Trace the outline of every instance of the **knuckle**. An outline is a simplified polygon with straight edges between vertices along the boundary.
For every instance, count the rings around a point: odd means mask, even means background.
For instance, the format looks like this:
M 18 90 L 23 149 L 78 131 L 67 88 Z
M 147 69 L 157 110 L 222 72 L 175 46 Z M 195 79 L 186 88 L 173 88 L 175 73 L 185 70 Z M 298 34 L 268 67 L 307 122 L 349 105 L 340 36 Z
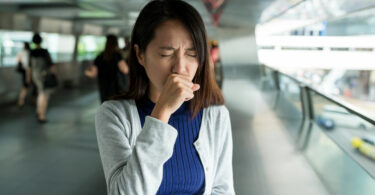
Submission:
M 184 90 L 181 88 L 180 87 L 177 91 L 177 92 L 179 95 L 183 95 L 184 94 Z

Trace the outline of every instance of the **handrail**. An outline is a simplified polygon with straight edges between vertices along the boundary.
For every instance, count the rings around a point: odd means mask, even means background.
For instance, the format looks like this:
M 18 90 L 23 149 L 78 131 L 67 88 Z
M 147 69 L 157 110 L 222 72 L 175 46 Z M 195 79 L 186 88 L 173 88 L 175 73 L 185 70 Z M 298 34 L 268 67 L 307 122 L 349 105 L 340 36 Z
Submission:
M 272 70 L 273 71 L 277 72 L 277 73 L 287 77 L 295 82 L 300 86 L 306 86 L 309 90 L 313 91 L 324 98 L 344 108 L 350 112 L 351 113 L 358 116 L 364 120 L 372 124 L 373 125 L 375 125 L 375 120 L 363 114 L 363 111 L 357 108 L 352 106 L 347 103 L 332 96 L 324 93 L 320 91 L 320 90 L 313 87 L 309 84 L 302 81 L 290 75 L 283 73 L 276 69 L 272 67 L 267 66 L 263 64 L 264 67 Z M 312 105 L 309 105 L 310 108 L 312 108 Z M 308 95 L 311 96 L 310 92 Z

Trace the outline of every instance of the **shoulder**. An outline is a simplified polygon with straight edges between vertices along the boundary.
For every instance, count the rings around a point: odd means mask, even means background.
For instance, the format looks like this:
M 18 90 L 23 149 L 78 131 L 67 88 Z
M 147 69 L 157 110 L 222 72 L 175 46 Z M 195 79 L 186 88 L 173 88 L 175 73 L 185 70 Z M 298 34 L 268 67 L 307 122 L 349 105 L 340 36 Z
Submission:
M 100 53 L 99 53 L 95 59 L 95 61 L 102 60 L 103 58 L 103 52 L 102 52 Z
M 31 56 L 32 55 L 39 56 L 48 55 L 49 53 L 47 49 L 39 48 L 35 49 L 34 49 L 30 51 Z
M 31 56 L 32 55 L 36 55 L 34 54 L 37 53 L 36 49 L 34 49 L 30 51 Z
M 108 101 L 105 101 L 99 108 L 96 113 L 95 118 L 95 123 L 97 127 L 104 126 L 112 126 L 112 125 L 125 127 L 129 127 L 133 126 L 135 119 L 136 116 L 138 116 L 137 111 L 134 100 L 112 100 Z
M 115 59 L 118 61 L 122 60 L 123 58 L 123 56 L 121 52 L 123 51 L 120 50 L 118 51 L 116 51 L 114 55 Z
M 25 55 L 25 50 L 21 50 L 17 55 L 17 56 L 21 56 Z
M 104 53 L 102 52 L 100 52 L 97 56 L 96 58 L 98 59 L 103 58 Z
M 115 54 L 113 54 L 117 57 L 121 57 L 122 55 L 120 54 L 124 51 L 120 50 L 115 51 Z
M 211 120 L 212 119 L 218 119 L 220 120 L 224 119 L 228 119 L 229 121 L 229 112 L 225 105 L 212 105 L 207 108 L 206 109 L 208 114 Z
M 45 55 L 49 55 L 49 51 L 46 49 L 42 49 L 42 50 Z
M 100 107 L 97 112 L 97 116 L 98 115 L 105 113 L 111 113 L 115 115 L 119 115 L 130 114 L 134 114 L 132 113 L 131 113 L 133 108 L 134 108 L 135 104 L 134 100 L 130 99 L 131 100 L 115 100 L 105 101 Z

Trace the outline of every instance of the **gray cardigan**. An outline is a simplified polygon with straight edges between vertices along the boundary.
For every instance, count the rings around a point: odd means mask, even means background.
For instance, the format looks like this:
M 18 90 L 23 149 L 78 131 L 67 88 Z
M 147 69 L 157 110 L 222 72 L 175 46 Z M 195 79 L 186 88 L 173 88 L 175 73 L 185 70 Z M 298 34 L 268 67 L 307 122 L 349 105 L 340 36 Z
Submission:
M 99 150 L 102 162 L 107 185 L 108 194 L 113 195 L 147 195 L 156 194 L 162 181 L 163 173 L 163 165 L 172 155 L 174 146 L 178 133 L 175 128 L 147 115 L 143 129 L 141 126 L 138 111 L 134 100 L 119 100 L 117 101 L 108 101 L 102 104 L 97 113 L 95 124 Z M 233 184 L 232 161 L 232 137 L 229 113 L 225 106 L 211 106 L 203 110 L 202 121 L 198 139 L 193 143 L 197 151 L 204 168 L 205 180 L 205 194 L 235 194 Z

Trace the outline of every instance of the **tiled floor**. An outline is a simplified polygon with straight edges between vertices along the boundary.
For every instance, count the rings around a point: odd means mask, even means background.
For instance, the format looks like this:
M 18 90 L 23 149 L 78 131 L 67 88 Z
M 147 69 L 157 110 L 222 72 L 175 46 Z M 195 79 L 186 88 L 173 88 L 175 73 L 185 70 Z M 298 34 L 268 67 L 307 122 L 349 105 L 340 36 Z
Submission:
M 94 126 L 94 115 L 99 104 L 97 92 L 93 90 L 71 90 L 69 91 L 60 91 L 53 96 L 48 114 L 49 123 L 42 125 L 36 122 L 33 107 L 28 105 L 22 110 L 12 107 L 2 108 L 0 115 L 0 195 L 6 195 L 35 195 L 53 195 L 57 194 L 66 195 L 85 195 L 106 194 L 106 188 L 97 147 Z M 224 92 L 228 108 L 231 115 L 234 145 L 234 156 L 233 163 L 236 194 L 245 195 L 276 195 L 313 194 L 326 195 L 326 191 L 315 174 L 302 156 L 294 148 L 289 136 L 281 123 L 266 103 L 260 94 L 248 80 L 231 80 L 224 81 Z
M 254 87 L 251 81 L 240 79 L 237 80 L 234 79 L 225 81 L 223 88 L 227 106 L 230 112 L 232 125 L 234 149 L 233 158 L 234 177 L 236 193 L 240 195 L 298 195 L 302 194 L 307 195 L 326 195 L 328 193 L 318 177 L 300 152 L 296 150 L 291 136 L 289 132 L 293 132 L 293 128 L 299 128 L 301 124 L 297 120 L 294 125 L 286 125 L 276 114 L 271 108 L 272 106 L 267 103 L 264 96 Z
M 94 123 L 94 116 L 96 109 L 99 105 L 98 96 L 96 92 L 92 90 L 73 91 L 60 91 L 51 98 L 51 104 L 48 114 L 49 123 L 41 125 L 37 122 L 35 117 L 34 110 L 32 105 L 27 105 L 23 110 L 19 110 L 15 107 L 8 107 L 1 110 L 0 121 L 0 195 L 21 195 L 25 194 L 36 195 L 52 195 L 56 194 L 67 195 L 81 195 L 106 194 L 105 183 L 98 152 L 95 134 Z

